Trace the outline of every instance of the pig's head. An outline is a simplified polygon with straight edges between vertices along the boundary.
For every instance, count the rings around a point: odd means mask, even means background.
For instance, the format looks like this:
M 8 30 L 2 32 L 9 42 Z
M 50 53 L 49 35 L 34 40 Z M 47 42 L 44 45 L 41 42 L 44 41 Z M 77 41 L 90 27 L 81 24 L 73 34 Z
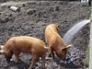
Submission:
M 9 62 L 12 56 L 12 51 L 11 53 L 7 51 L 5 51 L 4 46 L 0 46 L 0 54 L 4 54 L 5 57 L 7 62 Z
M 67 50 L 71 47 L 73 46 L 71 45 L 69 45 L 67 46 L 58 52 L 60 53 L 56 54 L 58 55 L 58 57 L 64 61 L 66 58 Z

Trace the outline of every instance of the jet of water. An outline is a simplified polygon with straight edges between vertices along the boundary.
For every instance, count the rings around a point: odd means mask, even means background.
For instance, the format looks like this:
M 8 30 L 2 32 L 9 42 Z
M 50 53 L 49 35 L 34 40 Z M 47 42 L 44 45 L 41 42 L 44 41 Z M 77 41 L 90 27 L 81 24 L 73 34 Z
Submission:
M 71 42 L 75 36 L 75 34 L 77 34 L 86 24 L 90 23 L 90 20 L 83 20 L 77 23 L 67 31 L 63 38 L 64 41 L 67 45 L 71 43 Z

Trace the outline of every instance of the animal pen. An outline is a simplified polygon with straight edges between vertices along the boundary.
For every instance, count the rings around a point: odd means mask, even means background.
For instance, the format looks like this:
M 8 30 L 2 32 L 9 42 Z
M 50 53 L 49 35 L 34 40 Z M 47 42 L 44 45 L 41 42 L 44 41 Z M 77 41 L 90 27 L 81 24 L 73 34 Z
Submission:
M 90 58 L 89 65 L 89 69 L 92 69 L 92 6 L 91 8 L 91 20 L 90 33 Z
M 33 2 L 26 0 L 17 0 L 17 2 L 13 1 L 10 1 L 2 3 L 0 3 L 0 45 L 2 45 L 11 37 L 15 36 L 26 35 L 34 37 L 36 37 L 43 40 L 45 43 L 44 34 L 43 32 L 47 25 L 53 23 L 57 25 L 58 25 L 59 31 L 60 36 L 63 37 L 66 32 L 67 31 L 75 24 L 77 23 L 75 22 L 80 22 L 82 20 L 89 19 L 90 13 L 90 8 L 86 6 L 83 7 L 80 2 L 71 2 L 53 1 L 31 1 Z M 55 59 L 57 61 L 53 62 L 52 60 L 48 59 L 46 61 L 46 69 L 85 69 L 84 66 L 85 66 L 83 61 L 85 58 L 85 53 L 89 43 L 89 24 L 87 24 L 83 29 L 79 31 L 77 37 L 75 37 L 72 43 L 75 45 L 71 48 L 70 49 L 67 56 L 67 60 L 64 62 L 58 58 L 56 56 Z M 13 62 L 13 61 L 9 63 L 6 62 L 5 58 L 1 53 L 0 56 L 0 69 L 27 69 L 31 63 L 32 57 L 30 54 L 21 53 L 20 57 L 20 61 L 17 63 Z M 16 6 L 20 8 L 20 12 L 14 11 L 11 10 L 10 6 L 12 6 L 12 5 Z M 41 61 L 39 60 L 34 67 L 36 69 L 41 69 Z M 73 31 L 72 31 L 73 33 L 76 29 Z M 92 35 L 92 31 L 90 31 L 91 33 Z M 92 39 L 91 35 L 90 36 Z M 90 45 L 92 45 L 91 43 Z M 90 69 L 92 69 L 91 67 Z

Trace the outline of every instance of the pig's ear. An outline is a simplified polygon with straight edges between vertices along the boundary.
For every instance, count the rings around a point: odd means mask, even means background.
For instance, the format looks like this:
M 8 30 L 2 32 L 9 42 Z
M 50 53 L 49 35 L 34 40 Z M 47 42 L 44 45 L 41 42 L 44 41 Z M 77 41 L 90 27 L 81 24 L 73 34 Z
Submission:
M 67 49 L 73 46 L 72 44 L 71 44 L 67 46 Z

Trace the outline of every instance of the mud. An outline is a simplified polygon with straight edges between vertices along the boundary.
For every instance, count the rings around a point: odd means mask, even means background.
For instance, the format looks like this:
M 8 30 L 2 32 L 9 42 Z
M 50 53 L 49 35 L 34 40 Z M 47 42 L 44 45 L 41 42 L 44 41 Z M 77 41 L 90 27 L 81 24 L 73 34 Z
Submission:
M 0 3 L 1 4 L 0 9 L 0 45 L 3 45 L 10 37 L 23 35 L 27 35 L 41 39 L 44 41 L 45 41 L 44 34 L 44 30 L 47 25 L 53 23 L 58 25 L 59 27 L 59 32 L 62 38 L 66 32 L 67 31 L 77 22 L 85 19 L 89 19 L 90 15 L 90 7 L 86 6 L 82 6 L 80 2 L 69 2 L 51 1 L 31 1 L 33 2 L 29 2 L 18 4 L 19 5 L 15 4 L 14 5 L 20 8 L 20 10 L 19 12 L 15 12 L 9 9 L 9 6 L 12 4 L 6 4 Z M 46 69 L 85 69 L 84 60 L 86 56 L 85 53 L 87 48 L 89 44 L 89 24 L 87 24 L 82 30 L 81 29 L 77 35 L 76 33 L 76 36 L 71 43 L 72 45 L 73 43 L 73 47 L 68 50 L 67 57 L 66 56 L 67 60 L 65 61 L 60 60 L 56 55 L 55 63 L 54 61 L 50 59 L 46 60 Z M 22 53 L 20 55 L 20 59 L 18 63 L 13 62 L 13 61 L 9 63 L 6 62 L 5 58 L 1 53 L 0 56 L 0 69 L 27 69 L 29 66 L 31 62 L 31 56 L 30 54 Z M 34 69 L 41 69 L 41 60 L 39 60 L 34 67 Z M 13 58 L 14 60 L 14 57 Z

